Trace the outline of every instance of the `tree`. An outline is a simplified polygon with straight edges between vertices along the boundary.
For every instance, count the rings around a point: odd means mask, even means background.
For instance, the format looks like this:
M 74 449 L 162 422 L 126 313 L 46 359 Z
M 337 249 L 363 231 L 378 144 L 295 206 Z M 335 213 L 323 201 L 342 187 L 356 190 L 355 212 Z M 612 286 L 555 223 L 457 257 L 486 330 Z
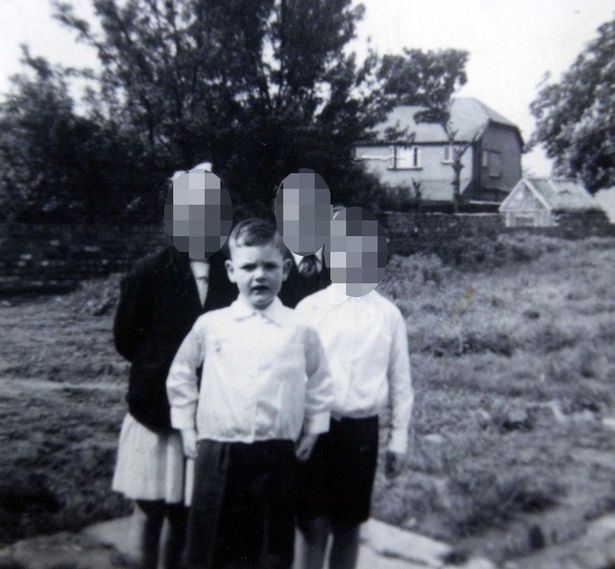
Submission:
M 25 48 L 23 58 L 27 71 L 12 78 L 13 89 L 0 108 L 0 203 L 4 218 L 37 221 L 67 221 L 77 219 L 84 221 L 96 221 L 122 218 L 132 209 L 140 205 L 142 210 L 149 210 L 148 204 L 139 204 L 143 199 L 143 172 L 136 168 L 130 168 L 136 149 L 133 141 L 110 123 L 100 124 L 75 112 L 74 103 L 69 93 L 64 70 L 41 58 L 34 58 Z
M 70 2 L 53 0 L 55 17 L 97 53 L 101 66 L 96 70 L 62 69 L 44 62 L 48 69 L 39 75 L 33 58 L 26 64 L 35 71 L 35 78 L 20 78 L 1 118 L 8 130 L 0 138 L 5 147 L 0 158 L 13 169 L 4 169 L 10 191 L 29 200 L 22 211 L 35 211 L 36 203 L 54 218 L 73 211 L 90 218 L 121 219 L 132 216 L 160 219 L 165 179 L 175 170 L 189 168 L 198 162 L 211 161 L 216 172 L 227 182 L 235 202 L 270 204 L 277 185 L 291 172 L 306 166 L 320 173 L 329 184 L 334 202 L 365 205 L 380 185 L 354 158 L 354 148 L 397 102 L 390 87 L 393 83 L 426 100 L 444 101 L 450 88 L 466 78 L 455 53 L 439 58 L 430 52 L 422 61 L 423 74 L 410 84 L 393 56 L 382 58 L 371 52 L 360 64 L 348 47 L 364 9 L 349 0 L 94 0 L 96 25 L 79 18 Z M 78 113 L 67 88 L 73 76 L 86 77 L 89 87 Z M 45 123 L 64 127 L 56 140 L 46 142 Z M 28 141 L 22 154 L 18 144 L 21 139 Z M 40 161 L 30 159 L 40 153 Z
M 187 168 L 204 159 L 211 160 L 215 169 L 227 182 L 235 199 L 270 201 L 276 186 L 288 173 L 304 166 L 318 171 L 329 182 L 335 199 L 349 198 L 353 184 L 366 179 L 353 160 L 353 146 L 369 128 L 383 118 L 388 105 L 379 89 L 372 89 L 376 59 L 372 54 L 361 66 L 347 49 L 364 9 L 347 0 L 130 0 L 120 3 L 115 0 L 96 0 L 94 4 L 101 31 L 97 35 L 89 24 L 76 16 L 70 3 L 56 2 L 56 17 L 96 50 L 103 68 L 100 74 L 86 73 L 95 83 L 98 112 L 133 127 L 147 152 L 144 161 L 153 169 L 173 163 L 175 168 Z
M 467 51 L 452 49 L 446 49 L 434 51 L 411 50 L 405 49 L 403 55 L 384 56 L 379 72 L 381 78 L 384 82 L 384 92 L 398 104 L 419 106 L 423 109 L 415 114 L 414 120 L 418 123 L 424 122 L 441 124 L 452 152 L 451 165 L 453 172 L 453 212 L 458 213 L 461 199 L 461 183 L 462 157 L 480 133 L 476 133 L 474 140 L 457 142 L 457 132 L 450 120 L 450 107 L 454 92 L 467 82 L 465 68 L 469 55 Z
M 615 185 L 615 20 L 602 24 L 598 29 L 598 36 L 590 42 L 559 82 L 544 85 L 530 106 L 531 111 L 536 119 L 536 128 L 529 145 L 543 144 L 548 157 L 555 159 L 555 171 L 559 174 L 580 177 L 590 192 Z
M 440 122 L 443 117 L 435 116 L 437 112 L 443 113 L 447 111 L 450 100 L 454 93 L 468 81 L 465 69 L 469 55 L 467 51 L 454 49 L 447 49 L 423 51 L 419 49 L 404 49 L 403 55 L 387 55 L 383 57 L 378 73 L 383 82 L 386 95 L 394 100 L 395 104 L 421 106 L 432 112 L 431 116 L 425 115 L 424 120 L 430 119 L 435 122 Z

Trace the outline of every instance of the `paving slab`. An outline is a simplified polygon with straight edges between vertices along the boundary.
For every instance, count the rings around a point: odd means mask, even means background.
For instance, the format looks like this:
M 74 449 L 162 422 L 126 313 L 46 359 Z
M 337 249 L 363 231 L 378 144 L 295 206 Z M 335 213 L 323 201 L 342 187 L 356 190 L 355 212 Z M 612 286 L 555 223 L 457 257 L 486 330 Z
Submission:
M 62 565 L 73 569 L 125 569 L 138 559 L 137 536 L 142 519 L 140 513 L 130 516 L 93 525 L 76 534 L 63 532 L 49 536 L 41 536 L 21 541 L 0 551 L 0 563 L 18 562 L 26 569 L 52 569 Z M 463 565 L 447 565 L 444 560 L 454 549 L 448 544 L 371 519 L 362 528 L 360 549 L 357 569 L 464 569 L 494 569 L 494 565 L 486 559 L 473 558 Z

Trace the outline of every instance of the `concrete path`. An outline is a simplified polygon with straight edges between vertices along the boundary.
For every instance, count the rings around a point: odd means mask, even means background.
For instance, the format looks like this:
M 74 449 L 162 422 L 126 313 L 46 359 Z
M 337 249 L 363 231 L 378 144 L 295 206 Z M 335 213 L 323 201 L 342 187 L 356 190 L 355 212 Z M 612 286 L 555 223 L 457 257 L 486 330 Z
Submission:
M 129 560 L 137 559 L 135 538 L 141 519 L 136 515 L 90 526 L 78 534 L 64 532 L 50 536 L 43 536 L 19 542 L 0 552 L 0 567 L 10 567 L 9 562 L 20 563 L 23 569 L 52 569 L 62 567 L 74 569 L 125 569 L 130 566 Z M 474 558 L 462 565 L 447 565 L 443 560 L 453 551 L 449 545 L 395 527 L 376 520 L 370 520 L 362 528 L 362 541 L 357 569 L 443 569 L 447 568 L 478 569 L 494 569 L 494 564 L 484 559 Z

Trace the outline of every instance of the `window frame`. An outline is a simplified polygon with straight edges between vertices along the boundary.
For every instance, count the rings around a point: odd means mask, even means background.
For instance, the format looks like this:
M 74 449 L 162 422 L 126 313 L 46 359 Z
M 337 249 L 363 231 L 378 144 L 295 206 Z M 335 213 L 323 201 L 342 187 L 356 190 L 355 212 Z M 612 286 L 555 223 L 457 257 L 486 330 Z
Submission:
M 497 151 L 489 151 L 490 155 L 489 157 L 488 172 L 490 178 L 500 178 L 502 175 L 502 153 Z
M 392 154 L 389 160 L 388 170 L 418 170 L 422 169 L 422 155 L 420 147 L 416 144 L 412 145 L 403 145 L 399 144 L 390 146 Z M 404 156 L 400 159 L 400 149 L 404 149 Z M 403 163 L 401 166 L 400 163 L 403 159 Z

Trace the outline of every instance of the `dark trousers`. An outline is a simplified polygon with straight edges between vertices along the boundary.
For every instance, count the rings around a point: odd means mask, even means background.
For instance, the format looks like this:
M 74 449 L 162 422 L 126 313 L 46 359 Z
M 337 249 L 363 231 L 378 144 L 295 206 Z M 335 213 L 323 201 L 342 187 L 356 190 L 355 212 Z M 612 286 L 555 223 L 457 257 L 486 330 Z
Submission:
M 204 440 L 199 442 L 195 467 L 195 482 L 188 528 L 187 559 L 190 567 L 220 569 L 290 569 L 293 560 L 296 483 L 294 448 L 292 441 L 278 440 L 256 442 L 251 444 L 231 443 Z
M 379 424 L 377 416 L 359 419 L 345 418 L 338 420 L 332 418 L 329 432 L 320 436 L 309 460 L 299 465 L 298 482 L 298 501 L 299 525 L 315 517 L 325 516 L 336 522 L 351 524 L 359 524 L 369 519 L 372 492 L 378 457 L 378 448 Z

